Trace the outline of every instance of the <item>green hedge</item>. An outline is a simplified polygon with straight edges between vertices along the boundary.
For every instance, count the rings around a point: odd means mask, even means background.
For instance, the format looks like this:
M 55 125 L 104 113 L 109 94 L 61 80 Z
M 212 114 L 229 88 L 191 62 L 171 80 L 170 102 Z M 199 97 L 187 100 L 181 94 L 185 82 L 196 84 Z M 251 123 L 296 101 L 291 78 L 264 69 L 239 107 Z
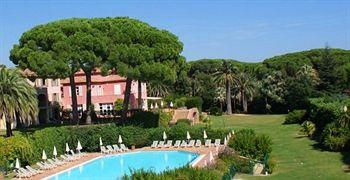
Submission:
M 286 117 L 284 124 L 294 124 L 301 123 L 305 120 L 306 116 L 306 110 L 294 110 L 290 112 L 289 112 L 287 116 Z
M 69 143 L 71 149 L 75 149 L 79 139 L 83 148 L 83 151 L 94 152 L 99 151 L 99 138 L 101 137 L 105 145 L 112 144 L 116 144 L 118 140 L 118 136 L 121 135 L 124 143 L 128 146 L 134 145 L 138 147 L 150 146 L 153 140 L 162 140 L 163 130 L 168 134 L 168 139 L 177 140 L 182 140 L 186 139 L 186 132 L 189 131 L 192 139 L 201 139 L 203 142 L 203 132 L 204 128 L 200 127 L 192 127 L 183 123 L 182 123 L 171 128 L 158 127 L 160 128 L 145 128 L 130 126 L 116 126 L 115 124 L 103 125 L 82 126 L 78 127 L 72 126 L 52 127 L 46 128 L 32 132 L 27 132 L 21 133 L 9 138 L 0 138 L 0 167 L 5 170 L 8 169 L 10 163 L 11 163 L 18 157 L 23 164 L 32 164 L 41 159 L 42 150 L 45 150 L 48 158 L 52 158 L 53 145 L 57 147 L 58 154 L 64 153 L 65 147 L 65 142 Z M 223 139 L 227 134 L 228 130 L 221 130 L 205 129 L 209 138 L 214 139 Z

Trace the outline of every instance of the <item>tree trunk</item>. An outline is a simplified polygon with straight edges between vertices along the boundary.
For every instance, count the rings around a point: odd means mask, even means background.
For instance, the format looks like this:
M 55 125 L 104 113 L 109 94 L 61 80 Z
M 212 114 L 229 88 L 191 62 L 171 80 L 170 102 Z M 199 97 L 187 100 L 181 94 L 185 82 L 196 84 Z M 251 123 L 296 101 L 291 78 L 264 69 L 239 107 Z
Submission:
M 6 120 L 6 135 L 7 137 L 11 137 L 13 134 L 12 135 L 11 123 L 9 118 L 7 115 L 5 122 Z
M 247 112 L 248 111 L 247 108 L 247 99 L 246 99 L 244 90 L 241 90 L 241 98 L 242 104 L 243 112 Z
M 232 114 L 231 99 L 231 90 L 230 81 L 228 80 L 226 80 L 226 96 L 227 110 L 227 114 Z
M 141 81 L 138 81 L 138 108 L 141 109 L 142 109 L 142 85 Z
M 129 105 L 129 101 L 130 97 L 131 89 L 132 80 L 129 78 L 127 78 L 126 83 L 126 85 L 124 95 L 123 107 L 122 116 L 122 120 L 125 121 L 127 117 L 127 114 Z
M 70 82 L 71 94 L 72 106 L 73 122 L 77 122 L 77 125 L 79 125 L 79 118 L 77 106 L 78 106 L 77 102 L 76 87 L 74 76 L 74 73 L 73 73 L 69 76 Z
M 91 99 L 91 72 L 85 72 L 86 78 L 86 124 L 91 124 L 91 102 L 92 104 Z

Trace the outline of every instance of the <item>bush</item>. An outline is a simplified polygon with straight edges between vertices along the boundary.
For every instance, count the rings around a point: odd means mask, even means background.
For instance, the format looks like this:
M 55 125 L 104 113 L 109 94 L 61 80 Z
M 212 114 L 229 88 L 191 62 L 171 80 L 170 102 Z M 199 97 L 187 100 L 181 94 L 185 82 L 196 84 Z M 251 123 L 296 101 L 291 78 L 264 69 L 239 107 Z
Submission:
M 350 144 L 348 144 L 350 140 L 350 130 L 346 128 L 338 127 L 337 126 L 335 122 L 334 123 L 328 124 L 325 128 L 322 135 L 323 137 L 323 145 L 328 149 L 332 151 L 340 151 L 345 149 L 350 146 Z
M 302 123 L 301 127 L 300 132 L 310 137 L 312 137 L 313 133 L 314 135 L 315 129 L 315 124 L 310 121 L 306 121 Z
M 186 101 L 186 97 L 182 97 L 180 98 L 179 98 L 175 100 L 175 105 L 174 103 L 175 107 L 179 108 L 184 107 L 185 107 Z
M 159 113 L 159 126 L 162 127 L 169 127 L 169 124 L 172 119 L 172 114 L 170 112 L 166 112 L 161 111 L 157 112 Z
M 258 160 L 262 160 L 266 154 L 269 154 L 272 150 L 272 142 L 270 138 L 268 136 L 264 135 L 258 135 L 251 129 L 244 129 L 235 133 L 235 137 L 233 141 L 230 141 L 229 146 L 236 150 L 240 155 L 250 158 Z
M 306 110 L 294 110 L 290 112 L 289 112 L 287 116 L 286 117 L 284 124 L 292 124 L 301 123 L 305 120 Z
M 160 117 L 159 113 L 156 113 L 148 111 L 140 111 L 142 112 L 137 112 L 132 115 L 126 122 L 126 125 L 141 126 L 139 127 L 150 128 L 158 127 L 160 123 L 159 122 Z
M 176 123 L 177 124 L 184 123 L 188 125 L 191 125 L 191 121 L 188 119 L 178 119 Z
M 276 167 L 276 163 L 277 164 L 275 159 L 271 157 L 267 160 L 267 162 L 265 168 L 266 172 L 269 172 L 267 173 L 272 174 L 274 171 Z
M 196 179 L 200 180 L 211 179 L 219 179 L 221 178 L 220 174 L 215 171 L 210 170 L 205 168 L 194 168 L 185 166 L 185 167 L 178 168 L 173 170 L 167 170 L 163 172 L 159 173 L 153 172 L 155 171 L 150 171 L 142 170 L 132 171 L 130 176 L 125 175 L 121 178 L 124 180 L 133 180 L 137 179 L 144 180 L 159 180 L 170 179 L 187 180 L 191 180 Z
M 211 107 L 209 110 L 209 114 L 211 115 L 218 116 L 222 116 L 223 112 L 220 108 L 216 107 Z
M 202 111 L 202 107 L 203 101 L 201 97 L 188 97 L 185 102 L 185 106 L 188 108 L 197 108 L 199 111 L 200 112 Z
M 114 110 L 117 111 L 121 111 L 123 108 L 123 99 L 118 98 L 118 100 L 117 98 L 114 104 Z

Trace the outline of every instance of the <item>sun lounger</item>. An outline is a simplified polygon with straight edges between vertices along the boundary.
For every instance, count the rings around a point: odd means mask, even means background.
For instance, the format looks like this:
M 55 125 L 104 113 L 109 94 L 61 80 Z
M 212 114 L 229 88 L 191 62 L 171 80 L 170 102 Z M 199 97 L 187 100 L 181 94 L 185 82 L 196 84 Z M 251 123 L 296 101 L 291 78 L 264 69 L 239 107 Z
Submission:
M 28 178 L 34 175 L 34 174 L 23 168 L 20 168 L 18 169 L 19 171 L 17 175 L 20 176 Z
M 112 153 L 108 150 L 107 150 L 105 146 L 100 146 L 101 152 L 101 153 L 106 154 Z
M 214 145 L 216 146 L 220 146 L 221 139 L 215 139 L 215 141 Z
M 176 140 L 174 146 L 176 148 L 178 148 L 180 146 L 181 142 L 180 140 Z
M 168 148 L 172 146 L 172 140 L 168 140 L 166 144 L 165 143 L 164 147 Z
M 32 173 L 39 174 L 43 172 L 42 170 L 33 168 L 30 166 L 28 165 L 27 164 L 26 169 Z
M 205 146 L 207 147 L 211 147 L 212 143 L 211 144 L 211 139 L 207 139 L 205 142 Z
M 158 141 L 153 141 L 152 146 L 151 144 L 151 148 L 156 148 L 158 144 Z
M 116 152 L 112 147 L 111 145 L 107 145 L 106 147 L 111 153 Z
M 157 147 L 160 148 L 164 147 L 164 141 L 159 141 L 159 143 Z
M 53 158 L 52 160 L 57 163 L 62 164 L 60 165 L 66 164 L 66 162 L 58 159 L 59 158 Z
M 51 164 L 54 165 L 59 166 L 63 164 L 61 163 L 56 162 L 51 159 L 46 160 Z
M 190 141 L 187 146 L 188 147 L 194 147 L 195 143 L 195 140 L 190 140 Z
M 201 140 L 196 140 L 195 146 L 197 147 L 201 147 L 202 143 L 201 145 Z
M 62 155 L 60 156 L 64 161 L 69 162 L 67 161 L 72 161 L 75 159 L 69 155 Z
M 54 167 L 48 166 L 40 162 L 35 163 L 38 165 L 41 170 L 46 170 L 51 169 Z
M 113 149 L 117 152 L 121 152 L 122 151 L 117 144 L 113 144 L 115 145 L 112 145 Z
M 180 146 L 182 147 L 186 147 L 188 145 L 186 141 L 184 140 L 183 140 Z
M 48 166 L 52 166 L 50 167 L 54 168 L 56 167 L 59 166 L 54 163 L 48 162 L 50 161 L 46 161 L 41 163 Z
M 129 150 L 124 144 L 120 144 L 121 149 L 124 151 L 129 151 Z
M 74 156 L 75 159 L 79 159 L 80 158 L 80 154 L 75 154 L 73 150 L 70 150 L 70 152 L 73 158 Z

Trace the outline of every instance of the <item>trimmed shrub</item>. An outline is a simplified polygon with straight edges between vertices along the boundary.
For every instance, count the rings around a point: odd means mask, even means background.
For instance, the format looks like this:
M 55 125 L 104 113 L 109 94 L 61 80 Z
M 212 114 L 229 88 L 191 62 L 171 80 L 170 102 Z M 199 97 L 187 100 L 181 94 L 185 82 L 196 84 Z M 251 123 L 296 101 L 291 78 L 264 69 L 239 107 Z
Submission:
M 272 142 L 270 138 L 268 136 L 264 135 L 258 135 L 251 129 L 242 129 L 244 130 L 239 130 L 236 134 L 235 132 L 235 137 L 233 141 L 230 141 L 229 146 L 236 150 L 240 155 L 250 158 L 258 160 L 263 160 L 265 154 L 269 154 L 272 150 Z
M 310 137 L 314 134 L 315 130 L 315 124 L 310 121 L 306 121 L 302 123 L 301 126 L 300 132 Z
M 166 112 L 161 111 L 157 112 L 159 113 L 159 126 L 162 127 L 169 127 L 169 124 L 172 119 L 172 114 L 170 112 Z
M 350 146 L 350 144 L 348 144 L 350 141 L 350 130 L 346 128 L 338 127 L 337 126 L 335 122 L 327 125 L 324 130 L 322 135 L 323 137 L 323 145 L 328 149 L 332 151 L 340 151 Z
M 186 101 L 186 97 L 180 97 L 182 98 L 175 99 L 175 105 L 174 103 L 175 107 L 179 108 L 184 107 L 185 107 Z
M 191 121 L 188 119 L 178 119 L 176 123 L 177 124 L 186 123 L 184 124 L 191 125 Z
M 209 114 L 211 115 L 218 116 L 222 116 L 223 112 L 220 108 L 216 107 L 211 107 L 209 110 Z
M 285 119 L 284 124 L 292 124 L 301 123 L 305 120 L 306 110 L 294 110 L 290 112 L 289 112 Z
M 201 97 L 188 97 L 187 99 L 186 97 L 185 106 L 188 108 L 192 108 L 196 107 L 199 111 L 200 112 L 202 111 L 202 107 L 203 101 Z
M 156 113 L 148 111 L 140 111 L 142 112 L 137 112 L 132 115 L 134 116 L 132 116 L 126 121 L 126 125 L 141 126 L 139 127 L 150 128 L 158 127 L 159 125 L 159 121 L 160 117 L 159 113 Z

